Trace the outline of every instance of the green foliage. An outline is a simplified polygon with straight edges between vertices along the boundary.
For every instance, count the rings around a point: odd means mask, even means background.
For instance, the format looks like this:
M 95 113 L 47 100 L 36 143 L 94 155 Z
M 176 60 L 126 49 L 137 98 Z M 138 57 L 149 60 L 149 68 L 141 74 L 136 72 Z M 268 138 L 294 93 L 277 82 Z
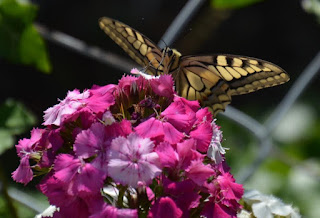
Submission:
M 255 3 L 263 1 L 264 0 L 212 0 L 211 2 L 214 7 L 222 9 L 235 9 L 248 6 Z
M 15 208 L 17 208 L 18 217 L 25 218 L 33 218 L 35 214 L 35 212 L 30 209 L 29 208 L 15 202 Z M 0 196 L 0 217 L 10 218 L 13 217 L 9 210 L 8 209 L 5 199 L 4 200 L 3 196 Z
M 314 14 L 317 18 L 319 23 L 320 21 L 320 0 L 305 0 L 301 2 L 302 4 L 303 9 L 307 12 L 311 14 Z
M 6 206 L 7 206 L 5 201 L 1 195 L 0 196 L 0 217 L 10 217 L 10 214 Z
M 44 42 L 40 35 L 35 29 L 32 23 L 36 15 L 37 7 L 25 1 L 9 0 L 0 0 L 0 56 L 16 63 L 28 64 L 36 66 L 40 70 L 47 73 L 51 70 L 51 66 L 47 54 Z
M 14 144 L 14 135 L 22 134 L 28 129 L 36 123 L 36 117 L 32 114 L 20 103 L 9 98 L 4 104 L 0 106 L 0 155 L 6 151 L 6 150 L 11 148 Z

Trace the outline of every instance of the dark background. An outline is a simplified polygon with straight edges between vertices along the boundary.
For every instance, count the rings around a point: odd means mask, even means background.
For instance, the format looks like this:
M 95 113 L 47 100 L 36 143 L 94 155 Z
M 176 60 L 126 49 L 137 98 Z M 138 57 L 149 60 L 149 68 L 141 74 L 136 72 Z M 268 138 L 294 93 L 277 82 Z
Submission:
M 265 90 L 245 96 L 240 96 L 233 99 L 232 105 L 240 109 L 247 109 L 252 107 L 252 103 L 262 111 L 257 114 L 262 114 L 266 107 L 273 107 L 277 105 L 292 84 L 320 48 L 320 29 L 315 17 L 304 12 L 298 0 L 269 0 L 254 5 L 236 10 L 223 12 L 212 9 L 208 1 L 199 11 L 183 31 L 177 41 L 171 46 L 177 49 L 183 54 L 199 54 L 222 53 L 250 56 L 270 61 L 280 66 L 290 74 L 292 80 L 284 85 Z M 39 10 L 37 22 L 53 30 L 58 30 L 82 40 L 87 43 L 129 58 L 120 48 L 101 31 L 98 25 L 98 19 L 103 16 L 108 16 L 119 20 L 138 30 L 157 43 L 173 19 L 187 1 L 150 1 L 146 0 L 110 1 L 81 1 L 41 0 L 33 2 L 39 5 Z M 9 96 L 24 102 L 38 117 L 42 117 L 42 111 L 56 103 L 58 98 L 63 99 L 66 94 L 67 90 L 90 88 L 93 84 L 103 85 L 109 83 L 116 83 L 125 72 L 120 71 L 51 42 L 46 42 L 53 70 L 50 75 L 43 74 L 31 67 L 16 65 L 0 59 L 2 76 L 1 89 L 1 98 L 3 99 Z M 308 90 L 319 91 L 317 87 L 318 76 Z

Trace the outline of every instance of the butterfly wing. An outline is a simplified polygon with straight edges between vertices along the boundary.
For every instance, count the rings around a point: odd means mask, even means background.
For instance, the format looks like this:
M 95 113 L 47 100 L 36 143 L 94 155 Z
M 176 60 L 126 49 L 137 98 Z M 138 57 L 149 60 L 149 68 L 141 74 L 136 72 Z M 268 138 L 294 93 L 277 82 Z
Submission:
M 226 106 L 231 102 L 231 96 L 245 94 L 264 88 L 275 86 L 287 82 L 289 79 L 289 75 L 281 68 L 271 63 L 254 58 L 232 55 L 214 55 L 212 56 L 183 56 L 181 59 L 179 72 L 175 76 L 176 88 L 180 96 L 184 97 L 190 100 L 199 100 L 202 106 L 208 106 L 212 111 L 215 116 L 219 111 L 224 111 Z
M 116 20 L 105 17 L 101 17 L 99 21 L 100 28 L 128 54 L 134 60 L 139 64 L 147 68 L 146 72 L 152 75 L 157 75 L 158 70 L 163 67 L 162 62 L 163 52 L 157 47 L 158 46 L 145 36 L 139 32 L 125 24 Z

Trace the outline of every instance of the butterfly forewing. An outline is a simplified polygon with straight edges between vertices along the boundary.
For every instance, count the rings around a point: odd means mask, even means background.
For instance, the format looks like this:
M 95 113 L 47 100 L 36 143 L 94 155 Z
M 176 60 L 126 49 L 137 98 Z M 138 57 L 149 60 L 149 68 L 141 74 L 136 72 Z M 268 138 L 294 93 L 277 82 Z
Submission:
M 163 55 L 161 51 L 158 46 L 145 36 L 127 25 L 113 19 L 105 17 L 99 19 L 100 28 L 114 41 L 134 60 L 139 64 L 147 68 L 147 73 L 154 75 L 156 74 L 157 70 L 161 69 L 162 57 Z
M 199 100 L 202 106 L 208 106 L 215 116 L 219 111 L 224 111 L 226 106 L 230 103 L 232 95 L 239 95 L 249 93 L 260 89 L 277 85 L 287 82 L 289 78 L 288 74 L 281 68 L 271 63 L 254 58 L 232 55 L 185 56 L 181 56 L 179 52 L 173 49 L 168 49 L 160 50 L 152 41 L 142 34 L 130 27 L 118 21 L 104 17 L 99 20 L 100 26 L 105 32 L 112 39 L 139 64 L 146 67 L 146 72 L 153 75 L 158 75 L 164 73 L 172 74 L 175 81 L 176 90 L 180 96 L 184 97 L 190 100 Z

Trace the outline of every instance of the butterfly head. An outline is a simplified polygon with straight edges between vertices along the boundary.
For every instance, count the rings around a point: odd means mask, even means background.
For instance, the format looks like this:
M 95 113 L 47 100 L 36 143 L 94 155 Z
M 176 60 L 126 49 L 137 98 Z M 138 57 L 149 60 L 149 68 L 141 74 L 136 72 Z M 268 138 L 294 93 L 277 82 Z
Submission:
M 180 57 L 181 55 L 182 54 L 175 49 L 171 49 L 170 47 L 166 47 L 162 49 L 162 53 L 165 54 L 163 55 L 169 57 L 171 59 L 175 57 Z

